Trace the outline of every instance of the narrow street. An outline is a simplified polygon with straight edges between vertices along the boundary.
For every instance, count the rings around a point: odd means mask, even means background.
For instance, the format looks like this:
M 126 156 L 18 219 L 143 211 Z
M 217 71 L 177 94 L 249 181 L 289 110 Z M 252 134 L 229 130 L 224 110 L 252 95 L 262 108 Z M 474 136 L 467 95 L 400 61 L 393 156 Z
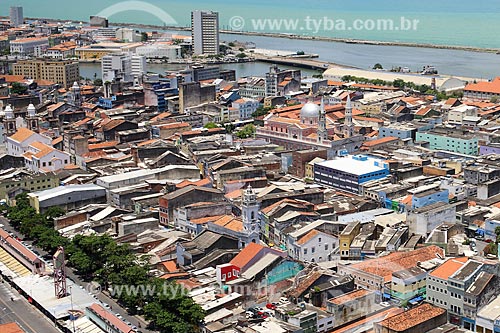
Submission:
M 128 314 L 126 310 L 122 308 L 119 304 L 102 292 L 96 295 L 95 295 L 98 300 L 104 303 L 109 305 L 109 310 L 116 314 L 121 315 L 124 319 L 126 321 L 130 322 L 132 325 L 137 327 L 139 331 L 147 333 L 153 333 L 157 331 L 146 330 L 148 324 L 142 317 L 138 316 L 132 316 Z M 66 273 L 67 277 L 86 290 L 92 290 L 92 286 L 89 286 L 89 284 L 81 280 L 73 271 L 70 267 L 66 267 Z M 12 228 L 8 220 L 4 217 L 0 215 L 0 224 L 4 225 L 3 229 L 8 232 L 12 232 L 16 236 L 22 239 L 23 236 Z M 37 247 L 30 242 L 25 242 L 32 245 L 34 250 L 38 252 L 42 257 L 48 255 L 48 253 Z M 37 333 L 34 330 L 33 333 Z M 2 315 L 0 312 L 0 316 Z

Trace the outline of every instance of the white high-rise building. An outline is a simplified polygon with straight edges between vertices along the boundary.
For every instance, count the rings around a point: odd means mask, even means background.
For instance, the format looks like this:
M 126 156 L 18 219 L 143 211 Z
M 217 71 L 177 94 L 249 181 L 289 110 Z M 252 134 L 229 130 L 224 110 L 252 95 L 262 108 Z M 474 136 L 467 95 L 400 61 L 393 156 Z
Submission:
M 219 13 L 211 11 L 193 11 L 191 14 L 192 42 L 194 55 L 212 55 L 219 54 Z
M 127 53 L 114 53 L 104 56 L 103 56 L 101 65 L 102 69 L 102 78 L 103 82 L 110 81 L 133 82 L 135 78 L 140 78 L 143 74 L 147 73 L 147 67 L 146 58 L 143 56 L 132 55 Z
M 111 82 L 115 81 L 130 82 L 133 80 L 132 74 L 131 57 L 128 53 L 114 53 L 102 57 L 101 68 L 102 66 L 102 78 L 103 82 Z
M 10 18 L 11 26 L 17 27 L 23 24 L 24 23 L 23 8 L 24 7 L 17 6 L 14 6 L 10 7 Z
M 147 73 L 147 65 L 146 56 L 134 55 L 131 58 L 131 73 L 134 78 L 139 78 L 143 75 Z

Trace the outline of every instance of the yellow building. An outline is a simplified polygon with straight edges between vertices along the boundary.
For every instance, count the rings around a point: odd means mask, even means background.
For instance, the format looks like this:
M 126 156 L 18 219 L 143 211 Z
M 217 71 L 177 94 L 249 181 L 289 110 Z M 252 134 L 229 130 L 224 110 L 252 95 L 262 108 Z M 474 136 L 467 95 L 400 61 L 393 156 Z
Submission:
M 340 247 L 339 245 L 341 258 L 348 258 L 349 254 L 350 246 L 354 238 L 359 234 L 361 226 L 360 222 L 350 222 L 342 232 L 340 235 Z
M 106 55 L 113 53 L 123 53 L 121 52 L 129 53 L 134 53 L 138 47 L 144 45 L 141 43 L 119 43 L 107 42 L 103 43 L 93 44 L 82 47 L 76 49 L 75 53 L 78 59 L 90 61 L 91 60 L 100 60 Z
M 315 163 L 319 163 L 325 161 L 325 160 L 319 157 L 315 158 L 305 165 L 305 178 L 313 180 L 314 178 L 314 165 Z
M 34 59 L 36 60 L 21 60 L 13 65 L 13 75 L 19 75 L 36 80 L 47 80 L 59 84 L 67 89 L 72 86 L 74 82 L 79 81 L 80 77 L 79 67 L 79 63 L 73 61 L 61 60 Z

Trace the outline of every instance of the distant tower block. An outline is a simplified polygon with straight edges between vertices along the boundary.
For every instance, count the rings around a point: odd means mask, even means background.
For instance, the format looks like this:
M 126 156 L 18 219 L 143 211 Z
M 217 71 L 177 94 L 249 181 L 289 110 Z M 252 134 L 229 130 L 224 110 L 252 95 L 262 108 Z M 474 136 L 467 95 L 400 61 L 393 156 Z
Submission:
M 54 278 L 55 296 L 58 298 L 62 298 L 67 296 L 67 286 L 66 275 L 65 258 L 64 247 L 59 247 L 53 257 L 54 274 Z

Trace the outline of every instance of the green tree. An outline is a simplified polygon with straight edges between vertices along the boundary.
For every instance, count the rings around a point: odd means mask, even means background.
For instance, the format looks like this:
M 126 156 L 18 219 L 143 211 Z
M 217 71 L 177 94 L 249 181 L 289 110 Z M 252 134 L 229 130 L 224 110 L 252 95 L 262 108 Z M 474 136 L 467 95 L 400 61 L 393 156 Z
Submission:
M 10 92 L 13 94 L 21 95 L 27 92 L 28 88 L 22 84 L 18 82 L 13 82 L 11 86 Z
M 255 126 L 252 124 L 247 124 L 249 125 L 245 125 L 240 131 L 239 130 L 236 134 L 237 137 L 242 139 L 251 137 L 255 134 L 256 130 Z
M 383 66 L 379 63 L 378 63 L 374 65 L 373 68 L 375 70 L 382 70 L 383 68 Z
M 208 123 L 204 125 L 204 129 L 205 128 L 209 129 L 218 128 L 217 124 L 213 122 L 208 122 Z
M 147 42 L 149 37 L 148 36 L 147 32 L 141 32 L 141 41 L 143 42 Z
M 393 86 L 397 88 L 404 88 L 406 85 L 404 81 L 405 80 L 399 79 L 395 79 L 393 82 Z
M 95 79 L 93 82 L 94 86 L 99 87 L 103 85 L 103 83 L 102 79 Z
M 272 109 L 273 108 L 260 106 L 257 109 L 251 116 L 255 118 L 260 116 L 267 115 Z
M 236 55 L 237 58 L 242 59 L 247 57 L 248 56 L 244 53 L 240 53 Z

